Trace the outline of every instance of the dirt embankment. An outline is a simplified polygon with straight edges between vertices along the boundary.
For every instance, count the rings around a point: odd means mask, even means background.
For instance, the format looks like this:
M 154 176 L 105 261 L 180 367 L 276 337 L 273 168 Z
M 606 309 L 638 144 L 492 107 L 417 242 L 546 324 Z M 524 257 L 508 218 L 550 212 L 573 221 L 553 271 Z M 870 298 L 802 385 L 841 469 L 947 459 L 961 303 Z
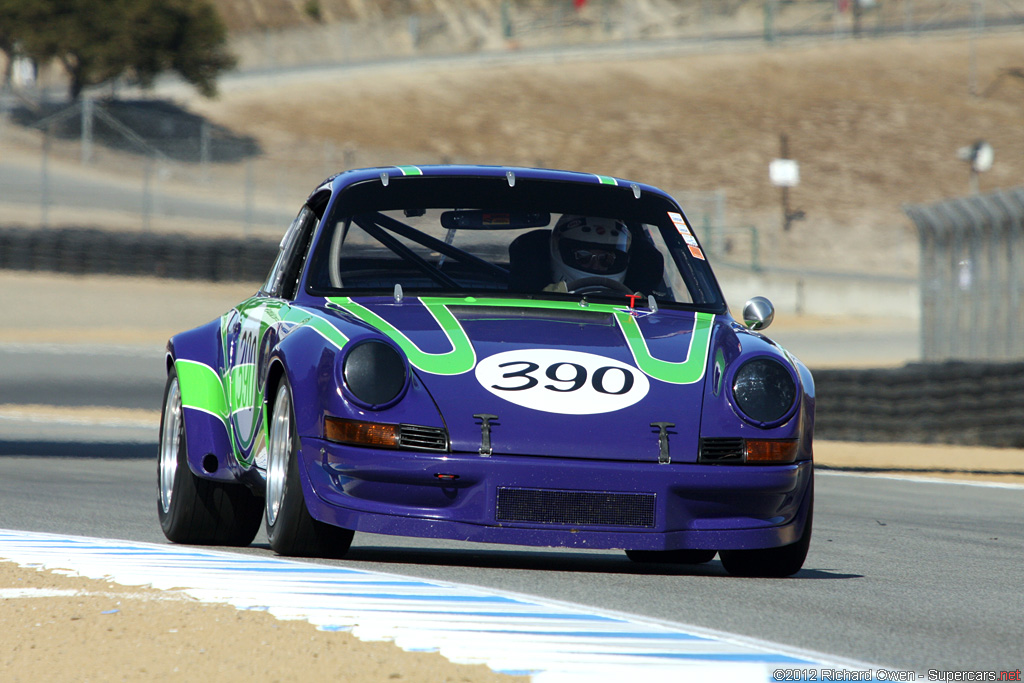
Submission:
M 526 679 L 500 675 L 481 665 L 455 665 L 438 654 L 406 652 L 387 642 L 364 642 L 347 633 L 318 631 L 306 621 L 281 621 L 262 611 L 240 611 L 230 606 L 205 604 L 178 593 L 120 586 L 112 583 L 22 568 L 11 562 L 0 561 L 0 622 L 5 629 L 0 651 L 0 679 L 6 682 L 75 681 L 315 681 L 340 680 L 349 683 L 391 682 L 402 683 L 513 683 Z

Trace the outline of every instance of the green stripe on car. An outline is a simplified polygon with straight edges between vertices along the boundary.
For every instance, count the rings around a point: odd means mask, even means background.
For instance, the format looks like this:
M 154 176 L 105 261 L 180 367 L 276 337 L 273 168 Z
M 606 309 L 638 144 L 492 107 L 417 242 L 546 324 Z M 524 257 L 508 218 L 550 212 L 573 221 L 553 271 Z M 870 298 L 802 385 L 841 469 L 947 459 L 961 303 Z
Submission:
M 475 349 L 461 325 L 447 307 L 452 305 L 490 307 L 511 307 L 556 310 L 579 310 L 579 303 L 570 301 L 540 301 L 524 299 L 480 298 L 473 297 L 457 298 L 421 297 L 420 302 L 425 306 L 447 337 L 452 350 L 441 353 L 428 353 L 423 351 L 401 331 L 376 313 L 346 297 L 328 297 L 329 305 L 345 311 L 371 325 L 395 342 L 405 353 L 413 366 L 422 371 L 440 375 L 457 375 L 472 370 L 476 364 Z M 613 315 L 619 327 L 639 369 L 652 378 L 675 384 L 689 384 L 699 381 L 704 375 L 715 315 L 696 312 L 686 360 L 678 362 L 661 360 L 652 356 L 636 317 L 616 305 L 591 303 L 586 310 Z
M 187 407 L 203 411 L 215 416 L 226 423 L 228 411 L 223 384 L 220 377 L 212 367 L 198 362 L 178 358 L 175 362 L 175 369 L 178 376 L 182 402 L 183 407 Z
M 423 351 L 401 331 L 377 314 L 346 297 L 329 297 L 329 303 L 372 325 L 396 343 L 406 355 L 413 366 L 425 372 L 442 375 L 457 375 L 472 370 L 476 363 L 475 351 L 466 333 L 446 306 L 459 300 L 422 297 L 420 300 L 444 332 L 451 346 L 451 350 L 443 353 L 429 353 Z
M 699 381 L 704 375 L 710 343 L 714 314 L 696 312 L 686 361 L 674 362 L 657 359 L 651 355 L 636 318 L 625 312 L 617 309 L 615 316 L 630 348 L 638 368 L 651 377 L 673 384 L 690 384 Z

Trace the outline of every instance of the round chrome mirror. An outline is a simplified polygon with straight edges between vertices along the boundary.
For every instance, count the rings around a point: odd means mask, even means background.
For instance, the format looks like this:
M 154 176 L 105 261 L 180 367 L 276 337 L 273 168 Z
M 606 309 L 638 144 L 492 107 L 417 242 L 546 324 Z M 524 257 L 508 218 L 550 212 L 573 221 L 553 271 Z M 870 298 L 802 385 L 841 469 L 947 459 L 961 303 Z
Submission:
M 749 329 L 756 330 L 762 330 L 767 328 L 772 322 L 774 318 L 774 306 L 767 298 L 759 296 L 751 299 L 745 304 L 743 311 L 743 322 Z

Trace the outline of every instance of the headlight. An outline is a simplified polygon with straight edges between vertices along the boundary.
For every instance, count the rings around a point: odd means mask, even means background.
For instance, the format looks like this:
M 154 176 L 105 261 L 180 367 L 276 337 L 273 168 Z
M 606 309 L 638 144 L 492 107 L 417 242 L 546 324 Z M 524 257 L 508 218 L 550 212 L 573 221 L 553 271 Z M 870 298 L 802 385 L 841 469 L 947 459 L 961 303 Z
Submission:
M 348 348 L 343 361 L 342 376 L 344 384 L 351 396 L 367 407 L 379 407 L 392 402 L 400 396 L 407 385 L 408 373 L 404 359 L 390 344 L 377 340 L 360 341 Z
M 794 405 L 797 392 L 796 384 L 791 373 L 779 362 L 766 358 L 759 358 L 744 363 L 735 374 L 732 386 L 732 392 L 736 406 L 746 417 L 755 422 L 764 424 L 776 422 L 784 418 Z

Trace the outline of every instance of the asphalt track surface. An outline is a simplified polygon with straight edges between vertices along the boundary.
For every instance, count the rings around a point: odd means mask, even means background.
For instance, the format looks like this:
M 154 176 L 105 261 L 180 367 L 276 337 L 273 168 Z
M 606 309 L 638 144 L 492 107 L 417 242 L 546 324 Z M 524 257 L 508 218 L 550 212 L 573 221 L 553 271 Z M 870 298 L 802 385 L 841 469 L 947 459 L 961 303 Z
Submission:
M 845 658 L 912 670 L 997 671 L 1020 669 L 1022 636 L 1021 600 L 1024 488 L 970 485 L 819 473 L 814 541 L 805 567 L 795 578 L 771 580 L 728 577 L 717 560 L 700 567 L 634 565 L 620 552 L 522 548 L 358 534 L 348 558 L 331 564 L 500 589 L 725 631 Z M 156 475 L 154 458 L 6 457 L 0 458 L 0 528 L 165 543 L 156 520 Z M 245 552 L 272 555 L 262 533 Z
M 100 406 L 159 410 L 164 386 L 163 349 L 157 346 L 79 346 L 48 344 L 0 344 L 0 404 L 39 404 L 63 406 Z

